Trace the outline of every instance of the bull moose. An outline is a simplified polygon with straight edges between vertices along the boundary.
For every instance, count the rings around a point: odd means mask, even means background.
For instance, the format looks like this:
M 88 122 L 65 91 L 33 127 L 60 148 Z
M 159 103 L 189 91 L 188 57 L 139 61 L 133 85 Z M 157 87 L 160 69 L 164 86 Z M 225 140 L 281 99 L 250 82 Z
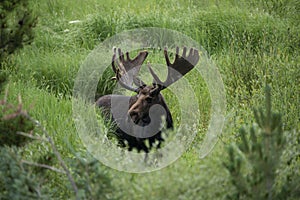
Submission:
M 114 94 L 106 95 L 101 97 L 96 101 L 96 105 L 100 107 L 106 119 L 112 120 L 116 125 L 115 134 L 117 137 L 121 146 L 126 147 L 126 142 L 129 151 L 136 148 L 138 152 L 143 151 L 147 153 L 150 151 L 154 144 L 156 144 L 156 148 L 160 148 L 163 141 L 161 124 L 164 124 L 166 129 L 173 129 L 173 121 L 171 113 L 163 96 L 160 92 L 168 87 L 193 69 L 199 60 L 199 53 L 197 49 L 191 48 L 188 54 L 186 46 L 183 50 L 181 57 L 179 54 L 179 47 L 176 47 L 176 53 L 174 62 L 172 64 L 170 61 L 167 49 L 164 49 L 164 55 L 168 69 L 166 81 L 161 81 L 150 65 L 150 64 L 147 65 L 151 75 L 153 78 L 153 82 L 150 86 L 146 84 L 137 76 L 141 67 L 148 55 L 148 51 L 142 51 L 133 59 L 130 58 L 128 52 L 126 52 L 126 59 L 121 49 L 113 48 L 112 64 L 112 68 L 115 75 L 112 79 L 117 80 L 121 87 L 122 87 L 137 94 L 133 96 L 129 96 Z M 147 140 L 149 145 L 145 145 Z M 119 55 L 117 58 L 117 50 Z

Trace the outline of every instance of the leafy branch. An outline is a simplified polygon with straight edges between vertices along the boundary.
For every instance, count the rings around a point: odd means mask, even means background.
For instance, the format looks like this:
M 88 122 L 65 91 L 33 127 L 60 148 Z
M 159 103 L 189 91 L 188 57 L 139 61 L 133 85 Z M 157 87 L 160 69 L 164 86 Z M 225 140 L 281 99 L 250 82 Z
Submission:
M 277 197 L 274 193 L 274 185 L 276 177 L 276 171 L 280 158 L 285 146 L 285 138 L 280 114 L 272 112 L 271 105 L 271 90 L 269 86 L 266 86 L 266 93 L 265 112 L 262 108 L 258 109 L 254 109 L 254 116 L 257 125 L 252 126 L 249 131 L 243 128 L 240 129 L 240 133 L 241 141 L 238 142 L 238 146 L 230 145 L 228 149 L 229 161 L 225 162 L 224 164 L 231 176 L 231 181 L 236 190 L 236 192 L 227 198 L 232 199 L 277 199 Z M 247 165 L 248 169 L 247 174 L 243 173 Z

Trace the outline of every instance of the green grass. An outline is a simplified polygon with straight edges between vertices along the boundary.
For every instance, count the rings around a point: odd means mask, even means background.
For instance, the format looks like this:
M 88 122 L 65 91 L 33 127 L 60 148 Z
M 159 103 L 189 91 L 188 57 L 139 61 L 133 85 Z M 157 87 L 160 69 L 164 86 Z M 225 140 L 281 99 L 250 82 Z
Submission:
M 35 30 L 36 36 L 33 44 L 24 48 L 12 57 L 12 64 L 6 68 L 11 73 L 10 78 L 9 97 L 14 100 L 20 92 L 26 107 L 31 105 L 30 114 L 44 125 L 56 143 L 58 149 L 66 160 L 73 158 L 75 153 L 86 152 L 77 134 L 72 116 L 72 90 L 77 71 L 86 57 L 98 43 L 121 31 L 142 27 L 158 27 L 176 30 L 189 36 L 201 44 L 220 71 L 226 91 L 227 109 L 226 125 L 220 140 L 211 154 L 203 160 L 199 160 L 197 149 L 201 144 L 203 134 L 208 129 L 211 101 L 207 87 L 202 77 L 189 75 L 188 79 L 192 81 L 199 101 L 201 116 L 198 136 L 189 149 L 183 156 L 171 165 L 159 171 L 143 174 L 127 174 L 102 166 L 103 171 L 107 171 L 116 190 L 115 197 L 126 199 L 223 199 L 232 189 L 229 183 L 228 175 L 223 166 L 226 144 L 237 139 L 237 131 L 242 125 L 252 124 L 254 120 L 251 108 L 261 105 L 264 100 L 264 87 L 266 83 L 272 87 L 273 109 L 282 113 L 285 129 L 300 129 L 300 102 L 300 69 L 299 4 L 297 0 L 287 1 L 237 1 L 233 0 L 221 1 L 185 1 L 181 0 L 125 1 L 120 0 L 112 2 L 91 0 L 84 1 L 32 0 L 32 7 L 39 16 L 38 24 Z M 51 173 L 49 187 L 58 192 L 55 198 L 67 199 L 69 194 L 66 187 L 56 183 L 66 181 L 66 177 Z M 46 154 L 49 150 L 49 146 L 34 142 L 24 149 L 24 156 L 28 158 L 37 154 Z M 109 93 L 112 89 L 110 78 L 111 72 L 107 71 L 99 83 L 97 92 L 101 95 Z M 170 91 L 163 91 L 174 115 L 178 115 L 176 108 L 178 100 L 174 99 Z M 151 62 L 160 61 L 164 63 L 163 58 L 151 57 Z M 71 25 L 71 20 L 81 20 Z

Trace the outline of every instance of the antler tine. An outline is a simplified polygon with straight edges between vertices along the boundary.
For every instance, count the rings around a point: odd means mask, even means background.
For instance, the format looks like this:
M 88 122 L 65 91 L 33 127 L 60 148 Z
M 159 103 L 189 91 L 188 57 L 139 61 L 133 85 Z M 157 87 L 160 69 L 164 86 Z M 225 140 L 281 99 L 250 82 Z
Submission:
M 142 81 L 137 78 L 137 75 L 139 71 L 141 66 L 146 58 L 148 54 L 148 52 L 147 51 L 143 51 L 138 54 L 132 61 L 129 56 L 129 52 L 126 52 L 126 60 L 123 53 L 119 47 L 118 50 L 115 47 L 113 50 L 112 64 L 112 68 L 117 77 L 112 78 L 115 79 L 120 83 L 120 85 L 126 89 L 137 92 L 138 88 L 134 88 L 130 85 L 133 83 L 139 87 L 144 84 Z M 119 56 L 120 57 L 116 58 L 117 51 Z
M 132 61 L 131 60 L 129 56 L 129 52 L 126 52 L 126 58 L 128 61 Z
M 182 57 L 185 58 L 186 58 L 186 54 L 187 48 L 185 46 L 183 49 Z
M 136 92 L 137 89 L 132 87 L 129 85 L 123 82 L 122 77 L 121 79 L 122 75 L 120 71 L 120 70 L 124 70 L 124 66 L 123 68 L 122 65 L 117 61 L 116 56 L 116 48 L 113 49 L 114 53 L 112 57 L 112 68 L 114 72 L 117 75 L 111 79 L 117 80 L 120 85 L 126 89 L 128 89 L 128 90 Z M 116 64 L 117 62 L 118 67 L 117 69 Z M 118 50 L 120 54 L 120 49 L 118 49 Z
M 154 84 L 156 84 L 160 86 L 160 90 L 162 90 L 166 88 L 178 80 L 183 76 L 190 71 L 195 67 L 199 60 L 199 53 L 197 49 L 191 48 L 187 56 L 187 49 L 185 46 L 183 49 L 182 56 L 179 55 L 179 47 L 176 47 L 176 54 L 174 62 L 172 64 L 170 61 L 168 53 L 167 48 L 164 49 L 164 54 L 167 66 L 168 66 L 168 73 L 166 81 L 162 82 L 155 73 L 151 67 L 152 66 L 148 66 L 148 67 L 153 78 L 155 82 Z
M 177 45 L 176 50 L 176 54 L 175 59 L 178 59 L 179 57 L 179 47 Z
M 148 61 L 147 66 L 154 80 L 154 84 L 159 85 L 161 85 L 162 87 L 163 83 L 156 74 L 152 68 L 149 62 Z
M 124 64 L 125 58 L 124 60 L 124 55 L 120 48 L 118 48 L 119 57 L 122 64 L 123 62 Z
M 112 68 L 115 74 L 117 74 L 117 69 L 115 65 L 116 53 L 116 49 L 114 46 L 113 51 L 114 53 L 112 57 Z

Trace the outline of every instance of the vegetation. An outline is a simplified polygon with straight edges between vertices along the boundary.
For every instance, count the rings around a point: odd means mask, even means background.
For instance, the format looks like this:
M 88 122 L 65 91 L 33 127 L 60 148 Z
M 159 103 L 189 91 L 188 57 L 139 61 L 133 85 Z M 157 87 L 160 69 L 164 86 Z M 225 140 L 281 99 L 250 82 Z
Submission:
M 15 52 L 18 49 L 23 47 L 23 45 L 32 42 L 33 38 L 33 33 L 32 29 L 35 25 L 36 21 L 36 17 L 32 14 L 28 7 L 28 1 L 13 0 L 11 1 L 6 0 L 2 0 L 0 8 L 1 13 L 0 18 L 1 35 L 0 48 L 1 48 L 0 55 L 0 63 L 11 54 Z
M 24 30 L 24 41 L 13 45 L 14 49 L 7 54 L 8 47 L 3 39 L 14 35 L 5 35 L 1 27 L 1 65 L 0 144 L 0 199 L 16 199 L 41 198 L 64 199 L 74 198 L 81 199 L 224 199 L 255 199 L 255 194 L 264 199 L 272 195 L 272 199 L 298 199 L 300 184 L 300 122 L 300 65 L 300 41 L 299 37 L 300 5 L 298 0 L 282 1 L 257 0 L 243 1 L 230 0 L 222 1 L 185 1 L 181 0 L 155 1 L 116 1 L 112 2 L 91 0 L 82 1 L 28 0 L 26 6 L 31 9 L 31 14 L 38 17 L 33 40 L 30 29 Z M 196 82 L 193 75 L 188 77 L 195 85 L 195 94 L 199 97 L 200 121 L 199 133 L 187 152 L 170 166 L 154 172 L 142 174 L 130 174 L 111 169 L 91 158 L 76 132 L 75 123 L 72 118 L 72 91 L 75 77 L 81 64 L 94 47 L 107 38 L 123 31 L 140 27 L 161 27 L 179 31 L 191 37 L 206 49 L 211 59 L 218 67 L 225 86 L 227 98 L 227 111 L 226 126 L 220 139 L 213 151 L 205 159 L 199 159 L 198 150 L 209 123 L 211 99 L 205 83 L 200 76 Z M 110 80 L 111 72 L 107 70 L 99 82 L 97 93 L 101 95 L 111 92 L 113 88 Z M 16 17 L 4 13 L 4 7 L 10 2 L 18 3 L 19 1 L 0 1 L 0 24 L 3 20 L 18 21 Z M 267 101 L 265 112 L 257 109 L 253 115 L 253 108 L 258 108 L 269 94 L 265 95 L 265 85 L 272 87 L 272 101 Z M 176 112 L 177 101 L 173 101 L 171 93 L 165 92 L 171 112 Z M 13 135 L 18 131 L 18 136 L 8 144 L 4 144 L 3 133 Z M 270 127 L 275 139 L 268 140 L 263 137 Z M 271 190 L 262 188 L 266 179 L 270 177 Z M 20 119 L 14 117 L 22 117 L 29 122 L 24 127 L 20 126 Z M 273 150 L 268 151 L 264 142 L 268 141 Z M 243 129 L 239 131 L 242 126 L 250 127 L 249 133 Z M 31 27 L 35 24 L 34 16 L 30 20 Z M 6 120 L 15 120 L 8 126 Z M 273 114 L 276 110 L 281 116 Z M 162 58 L 150 58 L 158 61 Z M 10 109 L 4 109 L 8 104 Z
M 229 160 L 225 165 L 230 173 L 232 182 L 237 191 L 230 195 L 230 199 L 281 199 L 294 197 L 295 199 L 298 192 L 295 193 L 297 184 L 288 186 L 282 185 L 282 188 L 275 188 L 276 172 L 281 155 L 286 143 L 285 136 L 282 126 L 281 116 L 277 113 L 273 113 L 271 109 L 271 98 L 270 89 L 267 85 L 266 90 L 266 103 L 265 107 L 266 111 L 262 109 L 255 109 L 254 113 L 256 124 L 251 127 L 249 132 L 246 132 L 244 128 L 240 129 L 241 140 L 238 146 L 238 152 L 232 144 L 228 150 L 229 156 Z M 249 170 L 243 173 L 242 169 L 244 165 L 249 165 Z

